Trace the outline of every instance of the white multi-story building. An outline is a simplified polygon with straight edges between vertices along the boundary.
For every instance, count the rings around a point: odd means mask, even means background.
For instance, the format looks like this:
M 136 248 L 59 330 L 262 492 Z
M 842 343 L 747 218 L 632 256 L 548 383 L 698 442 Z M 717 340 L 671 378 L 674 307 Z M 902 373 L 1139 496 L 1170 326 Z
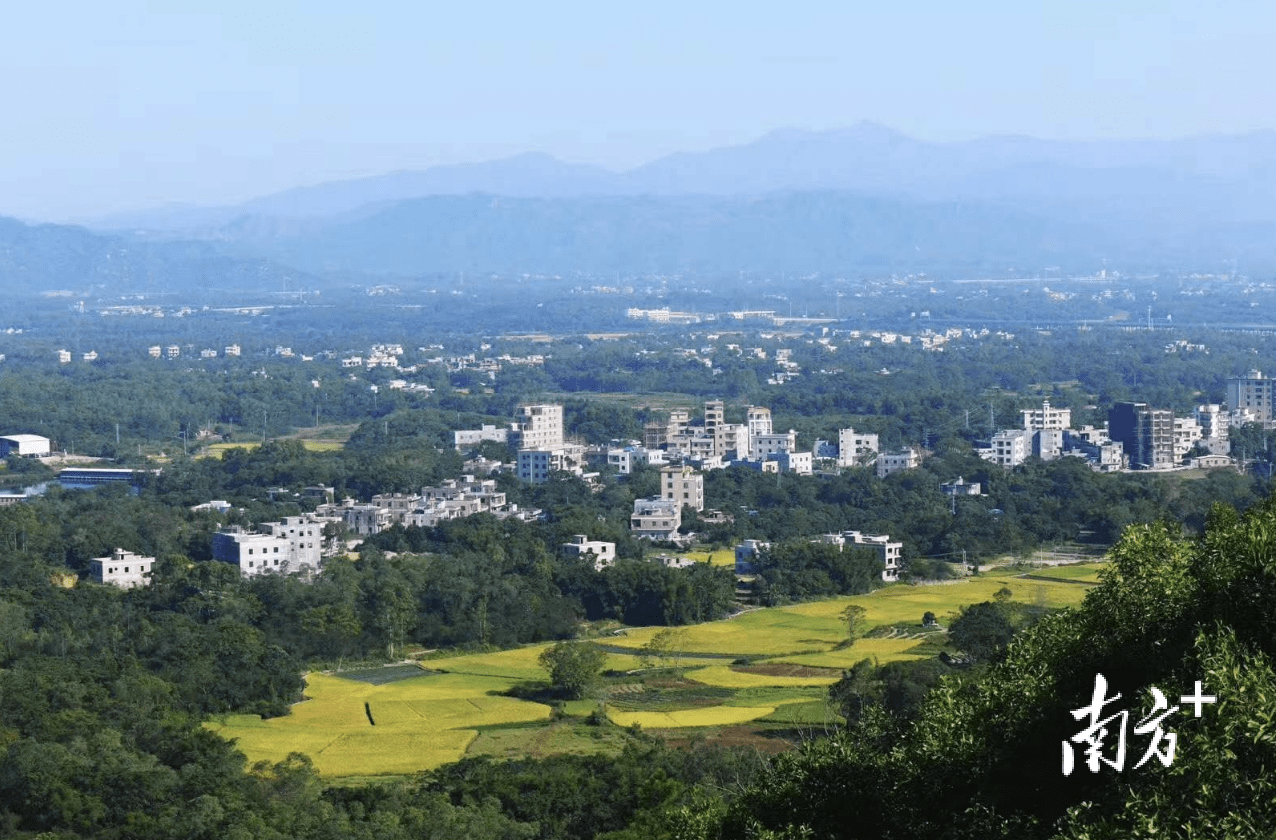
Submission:
M 876 460 L 876 473 L 879 478 L 883 478 L 893 473 L 920 467 L 921 459 L 920 453 L 917 449 L 909 447 L 895 452 L 880 453 Z
M 248 533 L 237 527 L 232 527 L 213 534 L 213 556 L 215 560 L 236 566 L 243 577 L 252 577 L 272 573 L 286 573 L 290 570 L 288 566 L 290 543 L 287 539 L 266 534 Z
M 704 511 L 703 475 L 695 470 L 688 467 L 667 466 L 662 468 L 660 481 L 662 498 L 673 501 L 680 506 L 688 505 L 697 511 Z
M 287 569 L 289 573 L 318 571 L 322 562 L 323 534 L 324 522 L 311 515 L 283 517 L 280 521 L 262 523 L 259 527 L 268 535 L 287 541 Z
M 1047 461 L 1056 459 L 1062 456 L 1065 446 L 1065 429 L 1042 429 L 1031 432 L 1031 454 Z
M 791 473 L 799 475 L 812 475 L 814 467 L 814 455 L 810 452 L 789 451 L 767 456 L 778 463 L 781 472 Z
M 728 458 L 734 453 L 735 459 L 747 459 L 751 457 L 751 435 L 746 424 L 724 424 L 717 429 L 715 441 L 718 450 L 715 454 L 724 458 Z
M 1032 442 L 1033 436 L 1030 431 L 1022 429 L 1000 430 L 991 437 L 991 448 L 985 456 L 986 459 L 1003 467 L 1009 468 L 1022 464 L 1032 452 Z
M 564 442 L 563 417 L 563 408 L 560 404 L 520 405 L 516 413 L 515 424 L 517 430 L 515 445 L 522 449 L 551 450 L 561 447 Z
M 359 504 L 351 503 L 341 507 L 339 510 L 346 528 L 353 534 L 360 536 L 366 536 L 378 533 L 390 527 L 393 523 L 393 516 L 390 510 L 374 504 Z
M 671 500 L 659 497 L 634 499 L 630 525 L 633 537 L 657 540 L 675 540 L 678 535 L 678 530 L 681 525 L 681 505 Z
M 879 451 L 879 435 L 871 433 L 857 432 L 852 428 L 838 430 L 837 466 L 842 467 L 853 466 L 868 463 Z
M 1061 430 L 1071 428 L 1071 409 L 1053 409 L 1047 399 L 1040 409 L 1030 409 L 1022 411 L 1023 429 L 1032 431 L 1041 430 Z
M 152 568 L 156 558 L 142 556 L 126 551 L 121 548 L 116 548 L 109 557 L 95 558 L 90 561 L 90 578 L 97 583 L 114 585 L 123 588 L 130 588 L 149 585 Z
M 479 445 L 484 442 L 490 441 L 502 444 L 507 444 L 511 429 L 488 424 L 483 424 L 479 430 L 462 430 L 454 431 L 454 446 L 457 450 L 461 450 Z
M 420 494 L 410 494 L 395 493 L 391 494 L 376 494 L 371 499 L 371 505 L 390 511 L 390 524 L 405 524 L 414 511 L 423 507 L 425 500 Z
M 1243 376 L 1226 380 L 1226 399 L 1228 407 L 1233 411 L 1244 410 L 1252 411 L 1256 421 L 1266 425 L 1276 420 L 1276 380 L 1265 377 L 1258 369 L 1252 369 Z
M 1188 453 L 1203 437 L 1201 426 L 1195 417 L 1189 418 L 1174 417 L 1173 422 L 1173 450 L 1175 462 L 1181 462 L 1186 458 Z
M 586 535 L 574 535 L 569 542 L 561 545 L 563 553 L 568 556 L 592 556 L 595 570 L 600 570 L 614 564 L 616 557 L 616 543 L 604 541 L 590 541 Z
M 797 450 L 796 431 L 790 430 L 786 433 L 776 433 L 754 436 L 751 441 L 752 455 L 753 460 L 766 460 L 768 456 L 781 452 L 792 452 Z
M 241 347 L 237 344 L 226 345 L 224 349 L 224 355 L 228 357 L 237 357 L 241 355 Z
M 826 534 L 819 538 L 821 542 L 837 545 L 843 549 L 847 546 L 868 547 L 875 550 L 884 567 L 881 576 L 883 581 L 898 581 L 902 555 L 902 542 L 891 542 L 888 535 L 876 535 L 864 534 L 858 531 L 848 530 L 835 534 Z
M 517 461 L 517 475 L 520 480 L 530 483 L 544 483 L 552 472 L 563 471 L 579 475 L 583 472 L 581 465 L 584 455 L 584 447 L 577 445 L 562 445 L 552 449 L 519 449 Z
M 746 409 L 746 423 L 749 436 L 762 435 L 768 435 L 773 433 L 772 415 L 770 409 L 763 407 L 751 406 Z

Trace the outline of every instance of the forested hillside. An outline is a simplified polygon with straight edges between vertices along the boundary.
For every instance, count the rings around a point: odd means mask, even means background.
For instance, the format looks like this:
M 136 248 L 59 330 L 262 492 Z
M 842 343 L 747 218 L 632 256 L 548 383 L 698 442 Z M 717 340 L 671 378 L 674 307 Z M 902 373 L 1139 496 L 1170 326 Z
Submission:
M 778 761 L 750 790 L 711 819 L 689 808 L 675 816 L 676 837 L 966 838 L 1261 838 L 1276 835 L 1276 790 L 1270 770 L 1276 757 L 1276 646 L 1268 623 L 1276 603 L 1276 501 L 1270 500 L 1243 516 L 1216 506 L 1204 537 L 1187 539 L 1173 523 L 1131 527 L 1111 553 L 1115 566 L 1079 609 L 1049 616 L 1023 635 L 983 678 L 949 676 L 927 699 L 914 723 L 906 723 L 876 709 L 853 727 Z M 1098 713 L 1108 729 L 1102 757 L 1115 763 L 1119 729 L 1130 739 L 1120 770 L 1103 762 L 1092 774 L 1080 740 L 1071 776 L 1063 776 L 1061 745 L 1085 729 L 1097 673 L 1107 678 L 1106 700 L 1121 699 Z M 1154 708 L 1154 686 L 1177 708 L 1156 732 L 1135 729 Z M 1198 685 L 1217 701 L 1196 708 L 1184 698 Z M 1174 752 L 1169 766 L 1144 751 Z M 1176 733 L 1178 744 L 1167 744 L 1161 733 Z M 1128 710 L 1128 721 L 1108 718 Z

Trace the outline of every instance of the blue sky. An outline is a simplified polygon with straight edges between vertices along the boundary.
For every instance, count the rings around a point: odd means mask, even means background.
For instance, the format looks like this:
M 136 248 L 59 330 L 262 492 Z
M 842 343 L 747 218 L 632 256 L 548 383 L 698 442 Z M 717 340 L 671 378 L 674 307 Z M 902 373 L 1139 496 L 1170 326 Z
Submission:
M 1275 3 L 1240 1 L 1212 3 L 1071 0 L 1047 4 L 1015 2 L 646 2 L 642 3 L 346 2 L 271 0 L 181 3 L 116 0 L 109 2 L 7 3 L 0 39 L 0 105 L 6 112 L 0 139 L 0 214 L 58 221 L 171 202 L 223 204 L 297 185 L 540 150 L 568 160 L 625 168 L 674 152 L 747 142 L 775 128 L 827 129 L 873 120 L 926 140 L 947 141 L 1003 132 L 1062 139 L 1170 137 L 1276 128 Z

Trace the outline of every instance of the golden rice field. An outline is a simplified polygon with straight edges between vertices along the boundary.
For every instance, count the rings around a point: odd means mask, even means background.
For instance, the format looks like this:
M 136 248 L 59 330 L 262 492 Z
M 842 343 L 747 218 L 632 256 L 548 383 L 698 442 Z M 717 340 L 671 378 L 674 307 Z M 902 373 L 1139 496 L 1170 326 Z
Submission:
M 905 622 L 920 624 L 924 612 L 934 611 L 942 623 L 961 606 L 989 600 L 1003 587 L 1011 589 L 1013 600 L 1029 604 L 1040 603 L 1050 607 L 1079 606 L 1088 588 L 1069 583 L 1022 579 L 994 572 L 946 585 L 924 586 L 892 586 L 868 594 L 775 608 L 749 611 L 729 619 L 684 628 L 686 653 L 707 653 L 757 657 L 785 657 L 785 661 L 795 661 L 792 655 L 828 652 L 847 637 L 840 613 L 851 603 L 866 609 L 864 629 Z M 902 647 L 868 650 L 866 645 L 887 640 L 860 639 L 844 652 L 850 657 L 878 655 L 882 659 L 907 658 Z M 636 650 L 648 641 L 660 628 L 636 628 L 609 643 Z
M 258 448 L 261 444 L 248 442 L 240 443 L 233 442 L 231 443 L 222 442 L 204 445 L 198 457 L 220 458 L 224 452 L 233 449 L 242 449 L 250 451 Z M 344 445 L 341 441 L 318 439 L 300 439 L 306 450 L 317 452 L 328 452 L 341 450 Z
M 515 684 L 547 678 L 537 659 L 547 644 L 509 650 L 429 659 L 424 666 L 444 673 L 377 685 L 321 674 L 307 676 L 307 700 L 294 706 L 289 716 L 265 721 L 250 715 L 227 716 L 207 726 L 234 740 L 251 761 L 280 761 L 293 751 L 309 754 L 319 772 L 330 777 L 412 773 L 461 759 L 476 742 L 479 727 L 526 723 L 530 728 L 486 730 L 477 750 L 490 755 L 517 755 L 519 750 L 586 751 L 597 738 L 537 724 L 550 717 L 550 706 L 503 696 Z M 1073 582 L 1097 573 L 1098 564 L 1054 568 L 1057 581 L 1017 578 L 1013 572 L 994 572 L 949 585 L 888 587 L 870 594 L 747 612 L 730 619 L 683 628 L 685 651 L 765 659 L 775 663 L 843 669 L 867 657 L 883 662 L 921 657 L 914 650 L 929 643 L 919 638 L 861 638 L 839 650 L 846 637 L 840 613 L 851 603 L 866 609 L 864 631 L 880 625 L 919 624 L 924 612 L 935 612 L 943 625 L 963 605 L 989 600 L 1003 587 L 1009 587 L 1016 602 L 1054 607 L 1079 605 L 1089 588 Z M 607 716 L 618 725 L 657 729 L 726 726 L 762 720 L 781 725 L 818 725 L 832 719 L 822 694 L 837 675 L 790 676 L 740 672 L 724 661 L 684 660 L 686 680 L 734 692 L 715 706 L 630 712 L 611 707 Z M 626 635 L 597 641 L 635 653 L 608 653 L 606 669 L 624 672 L 642 668 L 637 650 L 662 628 L 631 628 Z M 583 700 L 566 703 L 567 714 L 582 717 L 594 709 L 597 701 Z M 368 722 L 365 702 L 377 725 Z
M 734 549 L 720 549 L 713 551 L 694 551 L 681 553 L 678 555 L 699 562 L 707 562 L 714 566 L 729 567 L 734 568 L 735 560 Z
M 491 694 L 509 688 L 511 679 L 464 674 L 427 675 L 379 686 L 322 674 L 307 676 L 307 700 L 294 706 L 288 716 L 266 720 L 250 715 L 233 715 L 207 724 L 226 738 L 234 738 L 251 763 L 259 760 L 280 761 L 293 751 L 309 754 L 320 774 L 335 776 L 410 773 L 459 760 L 478 733 L 473 727 L 548 719 L 549 706 Z M 370 723 L 363 704 L 367 703 L 376 725 Z

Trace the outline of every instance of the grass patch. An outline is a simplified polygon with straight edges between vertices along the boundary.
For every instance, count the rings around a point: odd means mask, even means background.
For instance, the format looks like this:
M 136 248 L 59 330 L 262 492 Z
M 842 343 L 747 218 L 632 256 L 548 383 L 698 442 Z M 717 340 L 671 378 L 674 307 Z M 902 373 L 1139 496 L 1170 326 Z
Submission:
M 843 720 L 824 699 L 801 702 L 791 703 L 780 706 L 771 714 L 759 719 L 759 722 L 807 725 L 826 725 L 841 724 Z
M 555 724 L 498 729 L 492 728 L 480 730 L 466 752 L 467 756 L 487 755 L 502 759 L 515 759 L 525 757 L 539 758 L 562 754 L 592 754 L 596 753 L 619 754 L 631 738 L 624 729 L 613 727 L 586 726 L 578 722 L 560 722 Z M 595 706 L 590 702 L 590 712 Z
M 331 674 L 342 679 L 357 681 L 375 685 L 380 685 L 423 676 L 423 670 L 417 665 L 395 665 L 383 667 L 336 672 Z

